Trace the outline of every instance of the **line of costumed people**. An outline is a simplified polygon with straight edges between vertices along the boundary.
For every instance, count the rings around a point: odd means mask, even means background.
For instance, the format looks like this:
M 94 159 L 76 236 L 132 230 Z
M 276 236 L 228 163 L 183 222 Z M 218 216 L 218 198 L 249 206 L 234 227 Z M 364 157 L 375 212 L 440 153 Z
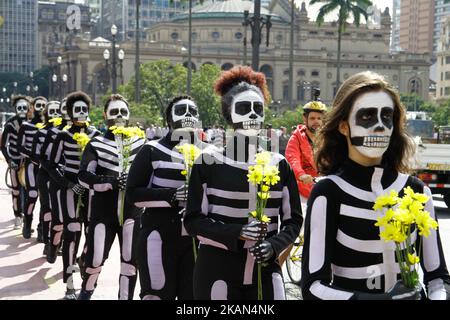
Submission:
M 159 140 L 146 141 L 144 133 L 135 127 L 129 127 L 130 105 L 121 95 L 113 94 L 105 102 L 103 115 L 108 128 L 104 135 L 88 124 L 91 99 L 84 92 L 73 92 L 62 101 L 48 101 L 43 97 L 15 96 L 12 103 L 17 115 L 5 122 L 1 150 L 8 164 L 11 183 L 15 228 L 22 228 L 23 237 L 28 240 L 33 232 L 32 225 L 35 202 L 40 198 L 40 208 L 37 240 L 45 244 L 43 253 L 49 263 L 55 263 L 59 253 L 63 261 L 63 281 L 66 285 L 65 300 L 89 300 L 93 295 L 102 269 L 117 235 L 120 251 L 119 299 L 132 299 L 139 276 L 141 300 L 256 300 L 282 300 L 286 298 L 282 270 L 283 261 L 300 232 L 303 220 L 296 175 L 287 160 L 278 153 L 264 150 L 265 143 L 261 136 L 269 94 L 264 75 L 248 67 L 238 66 L 221 73 L 214 90 L 220 96 L 223 118 L 232 129 L 222 149 L 201 141 L 199 109 L 191 96 L 177 95 L 167 105 L 165 119 L 170 131 Z M 400 190 L 405 186 L 430 194 L 420 181 L 402 173 L 408 149 L 408 141 L 403 130 L 404 112 L 396 94 L 381 77 L 373 73 L 364 73 L 349 78 L 340 88 L 332 111 L 325 120 L 325 126 L 318 136 L 318 167 L 325 176 L 313 189 L 307 205 L 301 287 L 304 299 L 418 299 L 427 295 L 432 299 L 449 299 L 449 280 L 438 232 L 432 229 L 430 238 L 422 240 L 414 230 L 415 244 L 424 246 L 420 254 L 427 293 L 419 287 L 411 289 L 402 283 L 392 247 L 384 244 L 369 212 L 377 196 L 390 187 Z M 80 271 L 82 283 L 80 292 L 75 289 L 73 276 Z M 434 211 L 430 200 L 425 206 L 434 218 Z M 377 135 L 385 137 L 383 141 L 366 139 Z M 369 272 L 376 266 L 376 275 Z

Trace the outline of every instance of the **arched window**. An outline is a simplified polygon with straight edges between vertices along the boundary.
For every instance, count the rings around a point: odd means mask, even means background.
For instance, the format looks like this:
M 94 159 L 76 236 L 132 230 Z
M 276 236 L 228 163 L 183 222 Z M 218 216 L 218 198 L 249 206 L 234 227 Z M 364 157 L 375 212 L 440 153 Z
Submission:
M 231 63 L 225 63 L 221 66 L 221 70 L 224 70 L 225 71 L 230 69 L 233 68 L 233 64 Z
M 270 65 L 264 64 L 266 65 L 261 66 L 260 71 L 261 72 L 265 74 L 266 78 L 267 86 L 272 96 L 273 94 L 273 69 Z
M 414 93 L 420 95 L 421 90 L 422 86 L 421 80 L 418 78 L 413 78 L 409 80 L 408 88 L 408 92 L 410 93 Z
M 306 92 L 309 88 L 310 90 L 310 83 L 306 81 L 299 81 L 297 84 L 297 100 L 298 100 L 303 103 L 304 101 L 305 103 L 306 96 Z

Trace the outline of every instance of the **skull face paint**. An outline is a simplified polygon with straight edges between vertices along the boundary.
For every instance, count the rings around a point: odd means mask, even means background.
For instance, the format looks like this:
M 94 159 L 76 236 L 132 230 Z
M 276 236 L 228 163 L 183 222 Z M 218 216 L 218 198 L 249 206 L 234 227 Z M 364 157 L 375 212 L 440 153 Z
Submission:
M 264 101 L 262 95 L 259 94 L 252 90 L 247 90 L 236 95 L 233 100 L 231 111 L 231 119 L 235 130 L 242 129 L 239 131 L 248 131 L 246 132 L 242 132 L 251 135 L 258 134 L 261 128 L 265 118 L 264 111 Z
M 17 101 L 15 106 L 16 114 L 21 118 L 26 118 L 29 107 L 29 105 L 27 101 L 23 99 L 21 99 Z
M 196 124 L 198 123 L 199 119 L 198 109 L 195 103 L 191 100 L 187 99 L 184 99 L 179 101 L 174 104 L 171 110 L 172 123 L 172 127 L 175 131 L 175 129 L 195 128 Z
M 357 98 L 353 105 L 349 118 L 350 136 L 350 141 L 360 153 L 369 158 L 380 158 L 388 148 L 393 129 L 393 122 L 394 104 L 392 98 L 384 91 L 370 92 L 364 94 Z
M 125 102 L 120 100 L 114 100 L 109 103 L 106 112 L 106 117 L 107 125 L 110 126 L 125 126 L 127 123 L 129 119 L 130 111 L 129 113 L 129 108 Z
M 42 100 L 37 100 L 34 104 L 34 108 L 35 112 L 41 112 L 44 108 L 46 104 L 46 101 Z
M 60 110 L 60 103 L 57 101 L 52 101 L 47 104 L 47 115 L 49 119 L 61 117 Z
M 68 115 L 66 102 L 65 98 L 62 102 L 60 110 L 61 115 L 64 120 L 70 120 L 70 116 Z
M 84 122 L 88 120 L 89 110 L 89 108 L 85 101 L 79 100 L 73 104 L 72 113 L 72 120 L 75 122 Z

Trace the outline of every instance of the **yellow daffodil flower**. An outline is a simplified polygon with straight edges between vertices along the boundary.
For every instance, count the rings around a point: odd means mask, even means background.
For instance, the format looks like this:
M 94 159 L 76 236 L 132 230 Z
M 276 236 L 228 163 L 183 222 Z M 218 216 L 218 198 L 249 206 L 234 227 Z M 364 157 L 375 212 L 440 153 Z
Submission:
M 409 253 L 407 254 L 409 263 L 412 265 L 416 264 L 420 262 L 420 258 L 418 257 L 414 254 L 411 254 Z
M 260 199 L 265 200 L 269 199 L 270 197 L 270 193 L 266 192 L 258 192 L 257 194 Z
M 82 151 L 83 151 L 90 140 L 89 136 L 87 134 L 83 133 L 77 133 L 79 132 L 75 133 L 74 132 L 73 138 L 79 146 L 81 150 Z
M 270 163 L 271 159 L 271 153 L 267 151 L 265 151 L 263 152 L 257 153 L 255 156 L 255 160 L 257 164 L 262 165 L 267 165 Z
M 268 216 L 264 215 L 261 217 L 261 221 L 265 223 L 270 223 L 271 220 Z
M 44 123 L 37 123 L 36 126 L 36 128 L 40 129 L 44 128 L 45 124 L 44 126 Z

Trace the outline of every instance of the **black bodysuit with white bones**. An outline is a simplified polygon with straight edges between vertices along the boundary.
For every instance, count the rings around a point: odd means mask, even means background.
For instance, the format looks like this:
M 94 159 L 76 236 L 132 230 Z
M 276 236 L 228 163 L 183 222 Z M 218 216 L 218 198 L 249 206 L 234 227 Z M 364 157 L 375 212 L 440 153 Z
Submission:
M 113 133 L 109 129 L 104 136 L 97 136 L 90 141 L 84 150 L 78 177 L 81 185 L 91 190 L 90 209 L 90 215 L 84 264 L 85 272 L 83 276 L 82 290 L 89 291 L 89 298 L 95 288 L 103 265 L 108 255 L 117 233 L 121 251 L 121 260 L 118 299 L 132 299 L 137 278 L 137 267 L 135 243 L 139 229 L 140 213 L 142 211 L 126 200 L 124 206 L 123 225 L 119 225 L 119 188 L 118 181 L 120 170 L 119 165 L 118 146 Z M 129 160 L 131 164 L 145 141 L 140 138 L 133 138 L 130 143 L 131 150 Z
M 382 213 L 375 212 L 372 208 L 377 197 L 393 189 L 399 192 L 399 196 L 403 195 L 402 189 L 408 186 L 416 192 L 424 193 L 431 198 L 424 206 L 432 218 L 436 219 L 430 189 L 415 177 L 399 173 L 385 165 L 366 167 L 348 159 L 341 169 L 335 174 L 327 176 L 316 184 L 309 198 L 305 226 L 302 272 L 302 291 L 304 299 L 330 299 L 337 300 L 361 298 L 361 294 L 379 294 L 388 291 L 400 278 L 400 271 L 396 261 L 394 244 L 380 239 L 380 229 L 375 225 L 377 218 L 381 217 Z M 430 236 L 426 238 L 418 236 L 417 230 L 413 230 L 411 237 L 417 251 L 421 241 L 423 246 L 420 261 L 424 276 L 424 282 L 429 292 L 443 290 L 445 295 L 444 284 L 449 278 L 442 250 L 439 231 L 432 230 Z
M 183 186 L 186 178 L 180 173 L 184 168 L 182 155 L 173 148 L 180 142 L 176 139 L 172 139 L 172 132 L 169 132 L 165 137 L 146 143 L 138 154 L 130 170 L 127 185 L 127 197 L 137 208 L 146 208 L 141 218 L 141 228 L 138 239 L 138 260 L 141 289 L 140 298 L 145 299 L 177 299 L 185 300 L 193 298 L 192 285 L 192 278 L 194 263 L 192 238 L 184 231 L 180 212 L 183 208 L 179 202 L 174 202 L 173 198 L 178 188 Z M 206 146 L 197 141 L 199 149 Z
M 189 187 L 189 196 L 185 221 L 186 230 L 201 241 L 194 273 L 194 299 L 215 300 L 257 299 L 257 264 L 249 249 L 255 245 L 256 241 L 240 240 L 242 227 L 250 222 L 249 212 L 255 210 L 255 187 L 247 181 L 248 167 L 255 164 L 253 159 L 257 149 L 256 144 L 249 143 L 249 138 L 237 134 L 228 142 L 224 152 L 203 153 L 203 162 L 193 166 Z M 263 296 L 264 300 L 285 299 L 285 294 L 281 268 L 276 261 L 279 256 L 298 236 L 302 220 L 295 176 L 285 158 L 279 154 L 272 153 L 272 165 L 278 165 L 280 181 L 271 189 L 265 212 L 271 221 L 267 228 L 266 240 L 271 244 L 274 252 L 273 257 L 266 262 L 267 266 L 262 268 L 262 280 Z M 236 152 L 229 150 L 241 150 Z
M 60 185 L 60 195 L 59 199 L 64 229 L 63 236 L 63 282 L 67 283 L 72 274 L 80 240 L 82 224 L 87 222 L 89 203 L 89 196 L 88 192 L 84 192 L 81 196 L 82 202 L 79 212 L 79 216 L 76 216 L 76 209 L 79 196 L 74 192 L 73 187 L 78 184 L 78 175 L 80 164 L 81 150 L 77 143 L 73 138 L 74 133 L 85 133 L 91 139 L 101 133 L 93 127 L 79 126 L 73 125 L 67 130 L 60 131 L 56 136 L 51 149 L 50 158 L 49 175 Z M 63 164 L 63 174 L 61 174 L 60 167 Z
M 18 175 L 20 165 L 22 164 L 22 157 L 19 150 L 18 133 L 22 124 L 25 120 L 30 104 L 29 100 L 25 97 L 19 96 L 13 100 L 13 105 L 17 114 L 6 121 L 1 139 L 1 150 L 3 155 L 9 166 L 12 188 L 13 211 L 16 218 L 15 227 L 18 228 L 22 225 L 21 220 L 23 216 L 22 200 L 24 196 L 21 192 L 21 188 Z
M 44 143 L 48 132 L 54 128 L 54 126 L 49 120 L 60 116 L 60 103 L 57 101 L 51 101 L 47 103 L 45 112 L 47 113 L 46 117 L 46 125 L 42 128 L 38 130 L 33 139 L 31 153 L 31 160 L 39 166 L 37 178 L 40 206 L 40 213 L 39 217 L 40 221 L 42 235 L 44 244 L 48 244 L 49 240 L 51 219 L 52 221 L 50 193 L 50 177 L 41 160 L 44 156 Z
M 24 118 L 17 116 L 14 116 L 5 123 L 4 128 L 2 135 L 2 139 L 1 148 L 3 155 L 5 159 L 10 166 L 10 172 L 12 191 L 13 208 L 14 216 L 18 218 L 22 217 L 22 202 L 20 190 L 20 186 L 18 176 L 19 166 L 21 163 L 21 156 L 18 150 L 18 146 L 17 137 L 19 129 L 24 119 Z
M 24 214 L 24 231 L 23 233 L 25 238 L 29 238 L 32 224 L 34 208 L 38 197 L 38 187 L 37 178 L 39 167 L 36 163 L 32 161 L 32 143 L 37 130 L 36 124 L 42 121 L 41 112 L 44 108 L 46 101 L 47 100 L 35 98 L 33 108 L 33 118 L 28 121 L 22 123 L 18 135 L 19 151 L 24 160 L 25 166 L 25 181 L 26 183 L 25 190 L 26 188 Z

